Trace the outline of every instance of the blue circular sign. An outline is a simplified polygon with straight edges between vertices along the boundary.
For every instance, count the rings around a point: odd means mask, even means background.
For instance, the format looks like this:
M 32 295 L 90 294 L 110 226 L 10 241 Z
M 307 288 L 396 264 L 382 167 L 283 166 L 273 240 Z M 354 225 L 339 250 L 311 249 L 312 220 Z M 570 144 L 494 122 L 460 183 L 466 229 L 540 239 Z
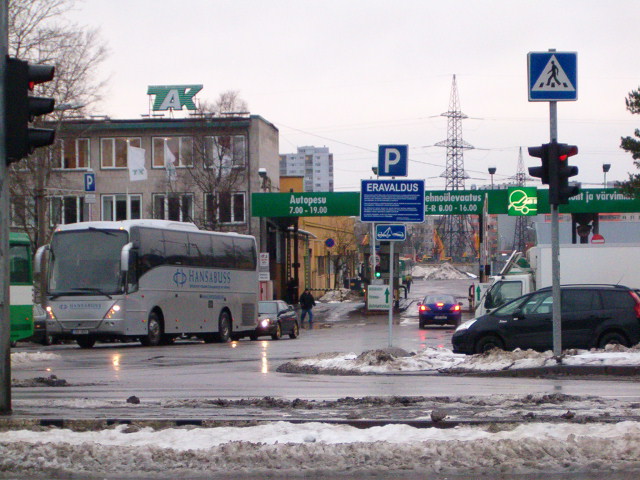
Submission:
M 331 238 L 328 238 L 325 242 L 326 247 L 330 248 L 334 246 L 335 245 L 335 241 Z

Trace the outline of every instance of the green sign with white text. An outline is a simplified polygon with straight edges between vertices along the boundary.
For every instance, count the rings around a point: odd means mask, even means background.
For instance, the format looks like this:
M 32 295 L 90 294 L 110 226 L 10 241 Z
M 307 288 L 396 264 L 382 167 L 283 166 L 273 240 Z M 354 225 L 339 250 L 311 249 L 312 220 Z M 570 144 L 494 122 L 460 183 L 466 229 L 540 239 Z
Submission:
M 458 215 L 471 214 L 478 215 L 482 213 L 485 195 L 489 214 L 532 215 L 550 213 L 548 190 L 531 187 L 513 187 L 508 189 L 478 190 L 425 191 L 425 215 Z M 252 216 L 257 217 L 335 216 L 360 216 L 360 192 L 306 192 L 304 193 L 252 193 Z M 615 189 L 582 189 L 578 195 L 569 199 L 569 204 L 559 206 L 559 213 L 621 213 L 640 212 L 640 199 L 627 197 Z M 522 191 L 522 194 L 510 195 L 515 191 Z M 513 205 L 514 212 L 510 213 L 509 204 Z M 515 213 L 519 208 L 521 213 Z
M 252 216 L 257 217 L 339 216 L 359 216 L 360 200 L 360 192 L 294 192 L 290 193 L 252 193 Z

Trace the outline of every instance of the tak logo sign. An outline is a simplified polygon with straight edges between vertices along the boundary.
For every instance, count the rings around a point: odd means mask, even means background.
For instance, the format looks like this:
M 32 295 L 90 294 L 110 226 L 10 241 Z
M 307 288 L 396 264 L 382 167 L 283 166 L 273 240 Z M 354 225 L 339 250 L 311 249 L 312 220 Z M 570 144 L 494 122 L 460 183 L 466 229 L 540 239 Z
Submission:
M 197 110 L 193 98 L 203 87 L 203 85 L 158 85 L 156 86 L 148 86 L 147 95 L 155 95 L 155 100 L 153 106 L 153 111 L 165 111 L 170 109 L 179 110 L 185 108 L 188 110 Z

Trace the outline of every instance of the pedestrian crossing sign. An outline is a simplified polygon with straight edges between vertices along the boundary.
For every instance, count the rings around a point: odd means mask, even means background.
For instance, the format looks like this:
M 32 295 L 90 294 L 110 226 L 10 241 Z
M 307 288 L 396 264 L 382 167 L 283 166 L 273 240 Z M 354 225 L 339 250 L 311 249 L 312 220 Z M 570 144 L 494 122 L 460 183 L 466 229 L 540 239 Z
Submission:
M 577 52 L 554 52 L 528 52 L 528 89 L 529 101 L 577 101 Z

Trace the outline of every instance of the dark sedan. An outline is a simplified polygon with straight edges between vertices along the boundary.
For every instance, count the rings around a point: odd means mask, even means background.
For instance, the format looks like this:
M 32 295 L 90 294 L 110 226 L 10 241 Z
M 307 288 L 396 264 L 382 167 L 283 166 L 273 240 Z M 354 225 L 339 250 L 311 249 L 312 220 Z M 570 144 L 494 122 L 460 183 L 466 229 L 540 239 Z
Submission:
M 457 302 L 453 295 L 439 294 L 427 295 L 422 302 L 418 303 L 419 323 L 419 328 L 425 328 L 426 325 L 434 324 L 441 325 L 449 324 L 454 326 L 460 324 L 461 314 L 461 309 L 462 303 Z
M 296 312 L 293 306 L 283 301 L 277 300 L 275 301 L 258 301 L 258 317 L 255 329 L 242 332 L 234 333 L 234 338 L 241 338 L 248 335 L 251 340 L 255 340 L 261 336 L 265 336 L 269 335 L 274 340 L 278 340 L 284 335 L 288 334 L 291 339 L 296 339 L 299 335 L 299 326 Z

